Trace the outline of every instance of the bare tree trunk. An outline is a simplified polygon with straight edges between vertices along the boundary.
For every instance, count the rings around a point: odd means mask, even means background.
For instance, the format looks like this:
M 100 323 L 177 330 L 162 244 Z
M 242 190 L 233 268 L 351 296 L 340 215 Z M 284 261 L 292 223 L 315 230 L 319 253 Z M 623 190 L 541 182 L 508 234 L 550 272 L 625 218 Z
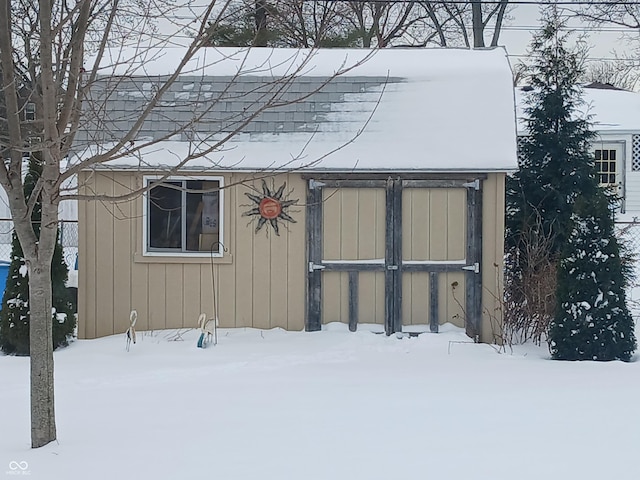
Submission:
M 30 344 L 31 378 L 31 438 L 33 448 L 37 448 L 56 440 L 56 430 L 54 400 L 54 370 L 52 324 L 53 318 L 51 268 L 52 260 L 57 238 L 58 216 L 58 202 L 52 201 L 56 196 L 54 189 L 58 163 L 49 150 L 44 150 L 43 155 L 44 163 L 42 177 L 43 182 L 42 195 L 42 216 L 39 237 L 37 243 L 28 249 L 29 253 L 25 255 L 29 273 Z M 27 222 L 30 218 L 21 221 Z
M 46 146 L 42 152 L 43 168 L 42 174 L 32 195 L 40 196 L 42 203 L 42 216 L 39 237 L 35 243 L 35 238 L 20 233 L 30 228 L 31 215 L 14 220 L 20 241 L 25 251 L 25 257 L 29 271 L 29 304 L 31 383 L 31 431 L 32 447 L 37 448 L 56 440 L 53 369 L 52 306 L 51 264 L 57 236 L 58 207 L 56 199 L 58 194 L 56 183 L 59 176 L 59 150 L 60 140 L 57 125 L 58 94 L 59 90 L 54 77 L 53 59 L 52 8 L 51 0 L 40 0 L 39 7 L 40 36 L 42 40 L 40 56 L 41 65 L 40 86 L 42 97 L 43 132 Z M 37 190 L 39 184 L 42 190 Z
M 472 8 L 472 24 L 473 38 L 474 48 L 478 48 L 485 47 L 484 36 L 484 28 L 482 16 L 482 4 L 480 0 L 475 0 L 471 2 Z
M 51 196 L 50 183 L 43 188 L 42 220 L 39 237 L 35 236 L 30 214 L 13 217 L 15 229 L 22 247 L 28 269 L 29 277 L 30 385 L 31 395 L 30 399 L 31 411 L 31 438 L 32 448 L 38 448 L 56 440 L 56 429 L 54 405 L 54 375 L 52 325 L 52 297 L 51 266 L 57 235 L 58 206 L 45 200 Z M 51 156 L 46 150 L 42 152 L 45 159 Z
M 255 14 L 256 36 L 254 42 L 254 46 L 261 47 L 266 47 L 268 42 L 267 15 L 268 15 L 267 10 L 266 0 L 256 0 L 255 5 Z
M 29 270 L 30 335 L 31 421 L 31 440 L 32 448 L 37 448 L 56 440 L 56 427 L 54 409 L 54 373 L 52 327 L 52 299 L 51 276 L 51 261 L 39 256 L 44 253 L 40 251 L 37 259 L 26 259 Z M 43 228 L 41 235 L 46 235 Z
M 491 45 L 493 47 L 498 46 L 499 38 L 501 32 L 502 26 L 508 3 L 508 0 L 501 0 L 499 5 L 497 8 L 497 16 L 495 24 L 494 31 L 492 38 Z

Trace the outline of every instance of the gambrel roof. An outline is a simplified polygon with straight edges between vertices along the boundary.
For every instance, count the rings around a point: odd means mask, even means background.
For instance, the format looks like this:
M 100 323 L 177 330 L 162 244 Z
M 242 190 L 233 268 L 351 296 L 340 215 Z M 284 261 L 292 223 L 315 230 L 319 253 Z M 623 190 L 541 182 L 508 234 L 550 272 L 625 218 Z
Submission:
M 205 148 L 239 126 L 275 94 L 276 102 L 243 126 L 242 131 L 219 149 L 191 162 L 190 167 L 242 170 L 295 168 L 334 171 L 508 171 L 516 168 L 516 125 L 512 76 L 506 53 L 502 48 L 481 50 L 445 49 L 396 49 L 366 50 L 334 49 L 308 50 L 263 48 L 243 49 L 206 48 L 189 64 L 139 131 L 135 146 L 151 138 L 166 138 L 162 142 L 110 163 L 111 168 L 151 168 L 174 164 L 188 152 Z M 76 146 L 81 155 L 98 151 L 131 125 L 183 52 L 179 49 L 168 49 L 143 58 L 121 62 L 119 67 L 103 71 L 89 101 L 90 121 L 78 135 Z M 203 116 L 193 127 L 169 137 L 177 126 L 193 121 L 199 115 Z M 143 67 L 132 74 L 127 69 L 137 62 Z

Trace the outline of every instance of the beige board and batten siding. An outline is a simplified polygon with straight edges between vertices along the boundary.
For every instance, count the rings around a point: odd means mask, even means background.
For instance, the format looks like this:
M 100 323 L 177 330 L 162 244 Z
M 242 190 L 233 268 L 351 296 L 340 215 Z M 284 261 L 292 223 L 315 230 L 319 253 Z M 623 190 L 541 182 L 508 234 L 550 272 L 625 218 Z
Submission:
M 467 192 L 465 188 L 408 188 L 403 190 L 402 235 L 402 244 L 403 261 L 442 261 L 459 262 L 466 258 L 466 242 Z M 429 324 L 428 312 L 430 311 L 430 276 L 428 272 L 405 272 L 403 276 L 402 295 L 403 325 L 424 325 Z M 465 273 L 462 271 L 441 273 L 437 275 L 438 287 L 438 324 L 449 322 L 464 329 Z
M 487 343 L 502 343 L 502 337 L 501 333 L 503 316 L 504 268 L 505 199 L 505 173 L 490 173 L 483 183 L 483 205 L 482 214 L 483 218 L 482 233 L 482 267 L 481 271 L 483 288 L 482 295 L 482 316 L 481 341 Z
M 85 201 L 79 203 L 80 229 L 79 338 L 92 338 L 123 332 L 127 329 L 130 309 L 135 308 L 139 313 L 138 330 L 195 327 L 199 312 L 213 313 L 211 259 L 207 257 L 155 257 L 143 255 L 142 197 L 125 202 Z M 297 223 L 282 222 L 278 237 L 267 223 L 255 234 L 256 218 L 242 215 L 256 205 L 244 194 L 262 190 L 259 182 L 246 175 L 224 175 L 224 185 L 236 185 L 224 189 L 224 243 L 228 250 L 224 257 L 213 260 L 220 323 L 221 327 L 241 327 L 303 329 L 306 290 L 305 206 L 306 183 L 296 174 L 279 175 L 272 181 L 276 187 L 286 181 L 289 198 L 300 200 L 300 205 L 290 207 L 289 212 Z M 407 189 L 403 194 L 403 260 L 459 260 L 464 257 L 466 201 L 464 189 Z M 385 257 L 385 190 L 368 189 L 325 189 L 323 211 L 324 230 L 323 255 L 325 260 L 379 260 Z M 504 173 L 492 173 L 483 182 L 483 260 L 482 264 L 483 300 L 482 341 L 495 341 L 501 319 L 503 237 L 504 225 Z M 405 273 L 403 277 L 403 325 L 427 324 L 429 275 L 425 273 Z M 359 322 L 384 324 L 384 272 L 359 272 Z M 439 323 L 450 322 L 464 327 L 464 276 L 463 272 L 439 274 Z M 332 321 L 348 322 L 348 273 L 326 271 L 323 275 L 323 324 Z M 142 186 L 143 174 L 126 172 L 82 174 L 82 194 L 123 195 Z
M 137 330 L 151 330 L 169 328 L 195 328 L 201 311 L 213 317 L 213 297 L 212 264 L 210 256 L 144 256 L 143 251 L 143 197 L 138 197 L 130 201 L 115 203 L 104 201 L 81 201 L 79 207 L 80 229 L 79 236 L 79 338 L 94 338 L 127 331 L 130 309 L 136 309 L 138 314 Z M 250 175 L 224 174 L 224 182 L 223 243 L 228 250 L 223 257 L 213 259 L 218 314 L 221 327 L 281 328 L 301 331 L 304 327 L 305 287 L 305 210 L 303 204 L 307 185 L 297 174 L 283 174 L 267 180 L 269 186 L 287 184 L 285 194 L 291 199 L 299 199 L 300 206 L 292 205 L 287 211 L 297 222 L 280 221 L 280 237 L 268 223 L 255 233 L 257 217 L 242 215 L 256 205 L 244 193 L 262 192 L 261 182 Z M 122 195 L 142 187 L 144 173 L 122 172 L 81 173 L 81 194 Z M 200 179 L 207 175 L 193 175 Z
M 384 263 L 386 218 L 385 189 L 379 188 L 324 188 L 323 193 L 323 261 L 368 261 Z M 383 324 L 385 316 L 385 279 L 383 271 L 358 272 L 358 323 Z M 349 315 L 349 276 L 347 272 L 325 271 L 322 275 L 322 323 L 339 322 L 348 323 Z

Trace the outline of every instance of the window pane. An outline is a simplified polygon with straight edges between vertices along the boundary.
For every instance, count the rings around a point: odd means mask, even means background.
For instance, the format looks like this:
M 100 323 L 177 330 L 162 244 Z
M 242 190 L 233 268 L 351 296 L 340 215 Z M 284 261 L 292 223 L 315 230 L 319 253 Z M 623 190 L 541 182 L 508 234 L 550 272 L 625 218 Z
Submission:
M 152 187 L 149 192 L 148 225 L 149 238 L 148 239 L 150 248 L 166 249 L 181 249 L 182 227 L 182 214 L 181 201 L 182 193 L 180 189 L 181 182 L 165 182 L 165 184 L 174 185 L 179 188 L 173 188 L 161 185 Z
M 602 151 L 600 150 L 595 150 L 595 159 L 597 160 L 601 160 L 602 157 L 601 154 Z
M 613 161 L 616 160 L 616 150 L 610 150 L 609 159 Z
M 601 162 L 600 167 L 600 172 L 608 172 L 609 170 L 609 163 L 607 162 Z
M 616 172 L 616 164 L 615 162 L 611 162 L 610 165 L 610 172 Z
M 187 213 L 187 222 L 186 251 L 204 251 L 216 253 L 220 251 L 219 244 L 219 223 L 220 219 L 219 196 L 219 182 L 215 181 L 187 181 L 187 191 L 196 190 L 199 192 L 187 193 L 186 209 Z
M 609 177 L 609 182 L 610 184 L 614 184 L 616 183 L 616 179 L 615 174 L 610 174 Z
M 36 113 L 35 103 L 29 102 L 25 104 L 25 120 L 30 121 L 36 120 L 35 119 L 35 111 Z
M 202 193 L 189 193 L 193 190 L 201 190 L 201 182 L 197 181 L 187 181 L 186 184 L 187 189 L 186 200 L 186 215 L 187 219 L 186 224 L 187 231 L 186 236 L 186 251 L 198 251 L 198 243 L 199 235 L 201 232 L 201 203 Z
M 602 153 L 602 159 L 604 160 L 608 160 L 609 158 L 608 153 L 610 152 L 607 150 L 603 150 Z

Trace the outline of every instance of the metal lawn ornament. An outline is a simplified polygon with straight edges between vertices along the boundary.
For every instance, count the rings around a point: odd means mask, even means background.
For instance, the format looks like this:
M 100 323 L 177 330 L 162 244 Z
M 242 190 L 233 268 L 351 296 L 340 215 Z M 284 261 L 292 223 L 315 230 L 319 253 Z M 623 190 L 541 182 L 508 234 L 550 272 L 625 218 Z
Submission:
M 198 320 L 198 325 L 200 329 L 201 333 L 198 340 L 197 344 L 198 348 L 206 348 L 210 342 L 211 343 L 213 339 L 217 337 L 217 319 L 207 319 L 205 313 L 201 313 Z
M 126 346 L 126 350 L 129 351 L 131 342 L 136 343 L 136 337 L 135 326 L 137 319 L 137 312 L 135 309 L 130 312 L 130 325 L 126 332 L 126 339 L 127 337 Z

